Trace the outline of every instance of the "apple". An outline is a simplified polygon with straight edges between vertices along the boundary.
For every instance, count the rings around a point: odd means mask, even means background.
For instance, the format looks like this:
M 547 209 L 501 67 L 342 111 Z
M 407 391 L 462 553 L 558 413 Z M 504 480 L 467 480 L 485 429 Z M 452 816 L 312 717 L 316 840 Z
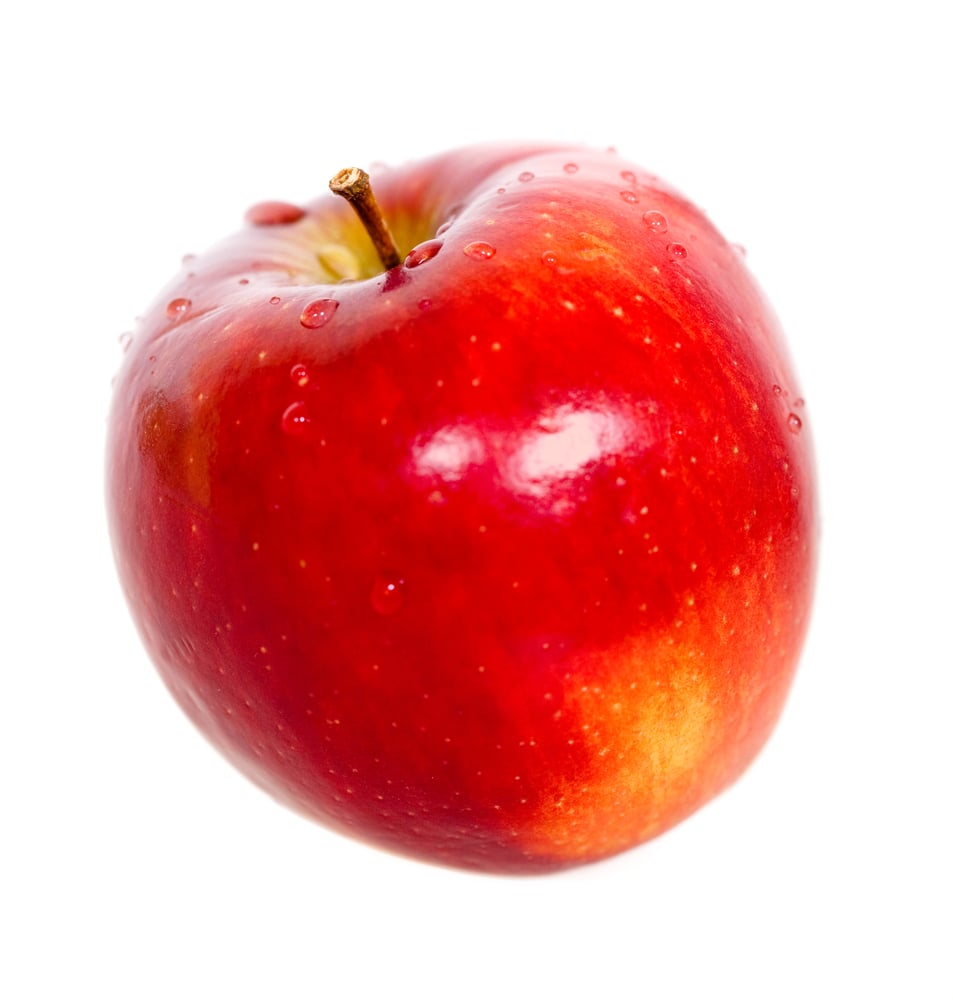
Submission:
M 304 206 L 271 201 L 249 209 L 243 229 L 184 265 L 137 324 L 116 380 L 107 443 L 107 506 L 118 573 L 143 643 L 175 699 L 207 738 L 255 783 L 298 812 L 379 847 L 433 863 L 495 873 L 542 873 L 615 855 L 671 828 L 737 779 L 768 739 L 790 688 L 809 618 L 817 547 L 815 473 L 805 408 L 777 320 L 738 251 L 684 196 L 611 150 L 506 145 L 467 148 L 396 168 L 339 174 L 333 191 Z

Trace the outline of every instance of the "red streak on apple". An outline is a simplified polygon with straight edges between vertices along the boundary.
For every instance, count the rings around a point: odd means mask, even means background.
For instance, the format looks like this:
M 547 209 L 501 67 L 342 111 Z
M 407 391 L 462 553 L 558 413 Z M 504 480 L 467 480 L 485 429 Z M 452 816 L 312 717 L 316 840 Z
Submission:
M 275 202 L 250 213 L 247 227 L 189 263 L 140 321 L 116 382 L 107 453 L 107 506 L 120 578 L 146 647 L 175 698 L 206 736 L 248 776 L 292 808 L 355 837 L 430 862 L 501 873 L 543 872 L 612 855 L 669 829 L 739 777 L 775 726 L 794 672 L 809 616 L 816 551 L 815 485 L 808 420 L 777 321 L 736 249 L 684 197 L 615 154 L 582 149 L 487 147 L 466 149 L 374 175 L 373 188 L 405 263 L 384 271 L 351 207 L 329 193 L 301 209 Z

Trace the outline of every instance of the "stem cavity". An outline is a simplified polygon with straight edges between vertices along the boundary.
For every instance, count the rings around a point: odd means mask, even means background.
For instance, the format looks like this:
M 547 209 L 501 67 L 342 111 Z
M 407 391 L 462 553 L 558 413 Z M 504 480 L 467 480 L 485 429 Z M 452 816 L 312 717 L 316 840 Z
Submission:
M 331 180 L 329 184 L 331 192 L 345 198 L 351 205 L 361 221 L 371 240 L 384 268 L 388 271 L 401 263 L 401 257 L 392 235 L 382 214 L 372 189 L 369 176 L 363 169 L 351 167 L 341 170 Z

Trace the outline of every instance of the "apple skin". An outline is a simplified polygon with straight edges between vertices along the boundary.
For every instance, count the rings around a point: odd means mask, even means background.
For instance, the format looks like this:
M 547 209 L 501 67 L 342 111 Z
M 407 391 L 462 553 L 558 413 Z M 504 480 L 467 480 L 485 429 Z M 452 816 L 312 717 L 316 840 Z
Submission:
M 245 228 L 201 256 L 189 259 L 138 324 L 116 379 L 107 443 L 107 504 L 116 563 L 132 615 L 162 678 L 193 723 L 245 774 L 286 805 L 341 832 L 424 861 L 496 873 L 544 872 L 604 858 L 658 835 L 692 813 L 742 774 L 773 730 L 792 680 L 811 608 L 817 544 L 814 464 L 803 402 L 776 319 L 738 252 L 683 196 L 613 152 L 536 145 L 473 147 L 371 175 L 378 200 L 406 262 L 384 274 L 350 205 L 329 193 L 303 208 L 273 202 L 250 210 Z

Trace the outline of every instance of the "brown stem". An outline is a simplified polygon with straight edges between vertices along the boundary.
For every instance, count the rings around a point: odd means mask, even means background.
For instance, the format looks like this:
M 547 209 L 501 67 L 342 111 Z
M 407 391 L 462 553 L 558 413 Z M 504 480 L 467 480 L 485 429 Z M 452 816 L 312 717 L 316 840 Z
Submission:
M 349 201 L 363 224 L 385 269 L 389 270 L 401 263 L 401 257 L 372 190 L 369 175 L 359 168 L 344 168 L 330 180 L 329 186 L 332 192 L 343 197 Z

